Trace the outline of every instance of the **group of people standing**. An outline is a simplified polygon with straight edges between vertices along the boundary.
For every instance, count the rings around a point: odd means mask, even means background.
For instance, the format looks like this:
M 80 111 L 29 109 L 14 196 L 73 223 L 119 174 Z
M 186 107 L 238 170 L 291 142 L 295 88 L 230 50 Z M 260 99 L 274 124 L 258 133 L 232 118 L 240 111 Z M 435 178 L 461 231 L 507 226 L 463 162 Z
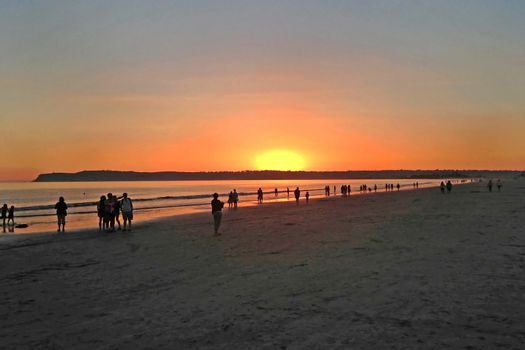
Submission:
M 126 192 L 120 198 L 108 192 L 107 197 L 103 195 L 97 203 L 97 212 L 99 220 L 99 232 L 104 229 L 107 232 L 116 232 L 115 223 L 118 223 L 118 229 L 120 232 L 121 228 L 120 216 L 122 213 L 123 223 L 122 231 L 131 231 L 131 226 L 133 218 L 133 203 Z
M 1 214 L 2 224 L 5 228 L 6 224 L 14 226 L 15 222 L 14 221 L 14 214 L 15 208 L 14 206 L 8 207 L 8 205 L 4 203 L 1 209 Z
M 107 232 L 115 232 L 115 221 L 118 225 L 118 230 L 126 231 L 127 230 L 131 230 L 131 223 L 133 219 L 133 201 L 128 196 L 126 192 L 120 197 L 115 196 L 111 193 L 108 193 L 107 197 L 103 195 L 97 203 L 97 212 L 99 220 L 99 233 L 103 229 Z M 64 197 L 60 197 L 58 201 L 55 205 L 56 214 L 57 218 L 58 232 L 64 232 L 65 230 L 66 221 L 68 206 L 65 201 Z M 120 217 L 122 213 L 123 221 L 123 229 L 121 227 Z
M 445 189 L 447 193 L 450 193 L 452 190 L 452 183 L 449 179 L 446 183 L 446 184 L 442 181 L 440 185 L 440 189 L 443 194 L 445 193 Z
M 394 191 L 394 190 L 396 187 L 398 192 L 399 191 L 401 186 L 400 186 L 399 182 L 395 187 L 394 184 L 385 184 L 385 191 Z
M 235 188 L 232 192 L 231 190 L 228 197 L 228 208 L 232 208 L 237 209 L 238 206 L 239 196 Z
M 492 192 L 493 185 L 493 181 L 491 178 L 488 182 L 487 187 L 490 193 L 491 192 Z M 496 183 L 496 184 L 498 191 L 499 192 L 500 192 L 502 187 L 502 183 L 500 179 L 498 179 Z

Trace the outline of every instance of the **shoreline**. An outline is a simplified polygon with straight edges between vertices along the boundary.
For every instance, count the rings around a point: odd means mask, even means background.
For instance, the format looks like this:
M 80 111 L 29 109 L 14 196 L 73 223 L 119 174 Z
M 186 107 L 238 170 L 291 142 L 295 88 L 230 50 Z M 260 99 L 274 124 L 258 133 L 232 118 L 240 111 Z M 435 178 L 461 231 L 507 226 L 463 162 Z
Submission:
M 208 212 L 209 203 L 196 203 L 170 206 L 162 206 L 156 207 L 135 209 L 135 223 L 138 216 L 141 221 L 146 223 L 173 217 L 177 217 Z M 84 220 L 67 220 L 67 229 L 66 234 L 92 230 L 93 231 L 97 230 L 98 219 L 96 216 L 96 210 L 91 212 L 71 213 L 67 217 L 81 218 Z M 56 229 L 56 223 L 53 221 L 46 223 L 34 224 L 27 228 L 15 229 L 15 232 L 8 232 L 4 230 L 4 235 L 32 235 L 44 233 L 45 234 L 57 234 Z M 414 188 L 408 184 L 402 185 L 400 191 L 396 189 L 388 191 L 384 189 L 379 189 L 376 191 L 367 191 L 353 190 L 350 196 L 352 198 L 357 196 L 378 194 L 381 193 L 414 191 L 438 188 L 434 185 L 423 182 L 419 188 Z M 267 196 L 263 205 L 291 203 L 295 201 L 292 193 L 289 197 L 284 197 L 284 191 L 280 192 L 281 197 L 274 197 L 272 190 L 264 192 Z M 239 209 L 255 206 L 260 206 L 255 199 L 245 199 L 240 201 Z M 333 194 L 329 196 L 318 194 L 311 195 L 310 201 L 331 198 L 341 198 L 341 193 Z M 38 217 L 55 218 L 56 214 L 48 214 L 39 216 L 27 216 L 19 215 L 18 218 L 31 218 Z M 460 182 L 464 179 L 453 179 L 455 187 L 471 183 L 471 178 L 466 182 Z M 319 192 L 324 189 L 307 189 L 301 191 L 302 196 L 300 200 L 301 203 L 305 202 L 304 194 L 308 191 L 315 191 Z M 222 212 L 228 212 L 226 196 L 227 195 L 223 194 L 219 199 L 224 199 L 225 207 Z M 143 214 L 146 217 L 140 218 Z M 249 194 L 257 194 L 255 192 Z

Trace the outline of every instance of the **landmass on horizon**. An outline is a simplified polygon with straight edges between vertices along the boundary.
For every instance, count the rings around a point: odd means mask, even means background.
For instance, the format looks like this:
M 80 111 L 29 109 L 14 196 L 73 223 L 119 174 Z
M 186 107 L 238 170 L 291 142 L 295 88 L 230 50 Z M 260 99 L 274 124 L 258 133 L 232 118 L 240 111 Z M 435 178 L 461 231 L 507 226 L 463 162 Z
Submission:
M 263 170 L 192 172 L 169 171 L 155 172 L 117 171 L 107 170 L 86 170 L 74 173 L 47 173 L 38 175 L 34 182 L 78 182 L 101 181 L 177 181 L 200 180 L 303 180 L 328 179 L 394 179 L 455 178 L 466 178 L 512 176 L 525 176 L 525 171 L 507 170 L 498 171 L 494 170 L 404 170 L 367 170 L 345 171 L 285 171 Z

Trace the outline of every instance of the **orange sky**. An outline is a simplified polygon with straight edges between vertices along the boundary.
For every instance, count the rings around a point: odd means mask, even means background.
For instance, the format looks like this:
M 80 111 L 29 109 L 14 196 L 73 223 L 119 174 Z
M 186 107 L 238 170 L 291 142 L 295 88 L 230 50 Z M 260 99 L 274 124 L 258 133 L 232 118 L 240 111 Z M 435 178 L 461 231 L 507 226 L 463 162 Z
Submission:
M 486 2 L 484 7 L 453 2 L 423 3 L 413 6 L 392 2 L 333 4 L 292 1 L 281 5 L 234 1 L 224 8 L 215 3 L 153 5 L 115 1 L 102 10 L 87 2 L 62 4 L 58 13 L 55 4 L 0 5 L 0 43 L 6 50 L 0 70 L 0 119 L 2 126 L 0 180 L 30 180 L 40 172 L 93 170 L 180 171 L 244 170 L 257 168 L 257 157 L 270 150 L 289 150 L 303 157 L 306 170 L 479 168 L 486 169 L 525 169 L 525 99 L 522 92 L 525 81 L 523 5 L 512 6 Z

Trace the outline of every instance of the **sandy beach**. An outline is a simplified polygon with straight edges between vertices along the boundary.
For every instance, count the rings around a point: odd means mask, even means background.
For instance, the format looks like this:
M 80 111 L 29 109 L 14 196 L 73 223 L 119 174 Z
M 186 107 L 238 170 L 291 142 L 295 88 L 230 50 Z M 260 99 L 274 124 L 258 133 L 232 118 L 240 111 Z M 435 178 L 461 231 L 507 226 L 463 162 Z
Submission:
M 0 343 L 4 349 L 399 349 L 525 349 L 525 239 L 523 228 L 525 220 L 525 180 L 504 182 L 503 192 L 488 193 L 484 183 L 455 186 L 451 194 L 442 195 L 437 188 L 311 200 L 309 204 L 276 203 L 224 212 L 222 237 L 213 237 L 212 218 L 210 213 L 174 217 L 136 225 L 132 232 L 100 233 L 93 230 L 62 234 L 0 235 Z

